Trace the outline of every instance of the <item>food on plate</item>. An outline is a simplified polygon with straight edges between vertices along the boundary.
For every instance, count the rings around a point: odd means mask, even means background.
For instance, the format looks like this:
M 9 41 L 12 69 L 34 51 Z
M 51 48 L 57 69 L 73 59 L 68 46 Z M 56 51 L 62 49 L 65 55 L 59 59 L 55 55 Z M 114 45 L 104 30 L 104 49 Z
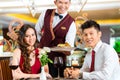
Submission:
M 56 46 L 61 47 L 72 47 L 67 43 L 63 44 L 59 44 Z

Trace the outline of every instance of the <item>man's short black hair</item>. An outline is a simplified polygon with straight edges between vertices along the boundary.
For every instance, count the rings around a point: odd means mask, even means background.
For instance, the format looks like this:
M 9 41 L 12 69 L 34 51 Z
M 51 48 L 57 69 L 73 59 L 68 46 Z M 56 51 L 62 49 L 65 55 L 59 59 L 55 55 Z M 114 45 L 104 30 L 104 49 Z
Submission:
M 88 20 L 82 24 L 81 27 L 82 31 L 85 29 L 93 27 L 97 30 L 100 31 L 100 26 L 96 21 L 92 20 Z

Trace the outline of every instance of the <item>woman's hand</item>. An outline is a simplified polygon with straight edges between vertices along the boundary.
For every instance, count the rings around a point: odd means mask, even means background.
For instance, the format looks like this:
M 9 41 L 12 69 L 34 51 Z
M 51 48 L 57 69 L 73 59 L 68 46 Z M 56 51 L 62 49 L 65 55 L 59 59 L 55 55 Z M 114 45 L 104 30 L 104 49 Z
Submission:
M 16 70 L 12 70 L 13 79 L 16 79 L 14 80 L 24 78 L 26 79 L 29 78 L 39 78 L 40 76 L 40 74 L 30 74 L 24 73 L 20 70 L 19 66 Z

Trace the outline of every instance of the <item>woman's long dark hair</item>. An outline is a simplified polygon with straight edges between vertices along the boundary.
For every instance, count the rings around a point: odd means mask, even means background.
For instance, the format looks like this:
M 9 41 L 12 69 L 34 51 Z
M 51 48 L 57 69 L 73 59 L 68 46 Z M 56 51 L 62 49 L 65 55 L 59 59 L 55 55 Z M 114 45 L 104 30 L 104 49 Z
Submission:
M 32 28 L 34 30 L 36 37 L 36 41 L 34 45 L 34 48 L 37 48 L 38 45 L 37 36 L 35 29 L 35 28 L 28 24 L 24 24 L 21 28 L 18 33 L 18 41 L 19 47 L 21 51 L 21 55 L 23 56 L 24 62 L 22 66 L 24 70 L 24 72 L 29 73 L 31 72 L 30 61 L 29 55 L 32 50 L 31 51 L 26 48 L 29 46 L 24 40 L 26 31 L 30 28 Z

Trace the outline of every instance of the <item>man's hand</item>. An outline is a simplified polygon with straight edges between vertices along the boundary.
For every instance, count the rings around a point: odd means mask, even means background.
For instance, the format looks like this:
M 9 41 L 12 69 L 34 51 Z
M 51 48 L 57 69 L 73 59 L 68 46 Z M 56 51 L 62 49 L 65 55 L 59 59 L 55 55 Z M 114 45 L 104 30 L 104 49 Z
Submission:
M 80 69 L 76 68 L 73 68 L 71 73 L 71 77 L 77 79 L 79 78 L 79 75 Z
M 67 78 L 71 78 L 72 69 L 70 68 L 66 68 L 64 71 L 64 77 Z
M 81 69 L 70 67 L 72 68 L 66 68 L 64 71 L 64 77 L 67 78 L 74 78 L 78 79 L 79 77 L 79 70 Z

